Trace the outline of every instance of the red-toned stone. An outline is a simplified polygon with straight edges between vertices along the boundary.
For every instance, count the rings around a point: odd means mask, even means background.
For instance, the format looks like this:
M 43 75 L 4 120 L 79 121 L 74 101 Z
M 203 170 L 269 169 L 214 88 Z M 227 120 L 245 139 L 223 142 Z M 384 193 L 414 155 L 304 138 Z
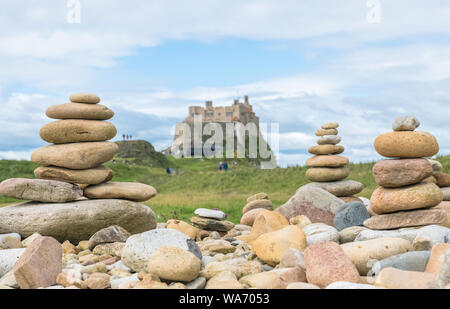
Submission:
M 55 284 L 57 276 L 62 270 L 62 258 L 63 250 L 61 245 L 58 241 L 51 237 L 39 237 L 34 240 L 27 248 L 16 263 L 13 270 L 16 280 L 21 289 L 35 289 L 41 287 L 47 287 Z
M 360 281 L 360 276 L 358 271 L 352 262 L 346 255 L 341 247 L 336 242 L 324 242 L 322 243 L 318 243 L 308 246 L 304 253 L 307 278 L 308 282 L 323 288 L 334 282 L 343 281 L 357 283 Z

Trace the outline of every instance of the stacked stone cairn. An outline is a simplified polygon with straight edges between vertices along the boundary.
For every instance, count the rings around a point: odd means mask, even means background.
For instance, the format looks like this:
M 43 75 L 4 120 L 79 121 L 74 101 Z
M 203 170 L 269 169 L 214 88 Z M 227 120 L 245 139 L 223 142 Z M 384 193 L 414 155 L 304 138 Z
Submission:
M 115 137 L 117 132 L 115 126 L 107 120 L 113 117 L 114 113 L 105 106 L 98 104 L 101 98 L 91 93 L 78 93 L 70 97 L 71 102 L 49 107 L 46 113 L 48 117 L 59 120 L 44 125 L 40 131 L 41 139 L 53 144 L 38 149 L 32 153 L 31 160 L 41 165 L 34 172 L 37 179 L 8 179 L 0 184 L 0 194 L 7 197 L 30 201 L 6 207 L 0 208 L 0 233 L 16 233 L 25 238 L 36 232 L 42 235 L 53 237 L 60 241 L 70 240 L 75 242 L 87 239 L 100 229 L 113 225 L 120 225 L 131 233 L 143 232 L 156 226 L 155 215 L 149 207 L 136 203 L 148 200 L 156 195 L 156 191 L 152 186 L 136 183 L 128 183 L 108 182 L 114 175 L 111 169 L 102 165 L 112 159 L 118 150 L 117 144 L 107 141 Z
M 327 191 L 346 202 L 362 201 L 353 195 L 360 193 L 365 188 L 362 183 L 352 180 L 345 180 L 349 175 L 349 171 L 348 166 L 349 162 L 348 158 L 338 155 L 344 152 L 344 147 L 339 144 L 342 140 L 338 133 L 339 123 L 325 123 L 320 129 L 315 132 L 318 137 L 318 145 L 311 147 L 308 151 L 315 156 L 310 158 L 305 162 L 308 169 L 306 173 L 307 178 L 313 182 L 307 185 L 317 187 Z
M 252 226 L 256 218 L 262 211 L 267 210 L 273 210 L 273 206 L 272 202 L 267 194 L 263 192 L 251 196 L 247 198 L 247 203 L 244 207 L 242 211 L 243 215 L 241 218 L 240 223 L 244 225 Z
M 441 190 L 436 184 L 434 179 L 429 177 L 433 175 L 433 169 L 427 157 L 431 157 L 437 154 L 440 146 L 434 136 L 427 132 L 415 131 L 421 124 L 414 116 L 404 116 L 396 119 L 393 124 L 393 132 L 386 133 L 377 137 L 374 143 L 376 151 L 381 155 L 392 159 L 379 161 L 373 168 L 373 173 L 376 182 L 380 187 L 374 191 L 370 201 L 369 211 L 374 215 L 363 223 L 366 227 L 377 230 L 424 226 L 433 224 L 442 225 L 447 222 L 447 214 L 445 210 L 437 207 L 443 200 L 443 194 Z
M 225 213 L 219 210 L 215 210 L 200 208 L 195 210 L 195 216 L 189 219 L 194 226 L 206 231 L 215 232 L 219 235 L 223 236 L 235 226 L 232 222 L 225 220 L 227 216 Z

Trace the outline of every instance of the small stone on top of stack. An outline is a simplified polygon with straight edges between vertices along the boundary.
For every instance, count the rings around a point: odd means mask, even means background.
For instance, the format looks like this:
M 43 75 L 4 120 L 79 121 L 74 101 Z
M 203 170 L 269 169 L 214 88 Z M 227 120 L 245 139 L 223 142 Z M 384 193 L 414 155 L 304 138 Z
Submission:
M 306 175 L 309 180 L 314 182 L 306 186 L 321 188 L 340 198 L 345 202 L 360 201 L 355 195 L 363 191 L 364 185 L 354 180 L 345 180 L 349 175 L 349 171 L 348 167 L 349 159 L 338 155 L 344 152 L 344 146 L 338 145 L 342 139 L 338 135 L 339 123 L 325 123 L 320 129 L 315 132 L 318 137 L 317 146 L 310 147 L 308 151 L 315 156 L 308 159 L 306 162 L 308 169 Z
M 427 132 L 414 131 L 421 124 L 414 116 L 398 117 L 393 124 L 394 131 L 378 136 L 374 143 L 376 151 L 381 155 L 393 159 L 381 160 L 373 168 L 374 179 L 380 187 L 374 191 L 370 203 L 370 211 L 376 215 L 365 221 L 364 226 L 373 229 L 390 229 L 421 226 L 436 224 L 444 224 L 447 220 L 447 214 L 445 210 L 436 207 L 443 201 L 443 194 L 440 188 L 434 183 L 427 180 L 433 173 L 433 169 L 427 157 L 431 157 L 437 154 L 440 146 L 434 136 Z
M 243 211 L 243 215 L 241 218 L 240 223 L 244 225 L 252 226 L 256 218 L 262 211 L 267 210 L 273 210 L 273 206 L 272 202 L 267 194 L 263 192 L 251 196 L 247 199 L 247 203 L 244 207 L 242 213 Z

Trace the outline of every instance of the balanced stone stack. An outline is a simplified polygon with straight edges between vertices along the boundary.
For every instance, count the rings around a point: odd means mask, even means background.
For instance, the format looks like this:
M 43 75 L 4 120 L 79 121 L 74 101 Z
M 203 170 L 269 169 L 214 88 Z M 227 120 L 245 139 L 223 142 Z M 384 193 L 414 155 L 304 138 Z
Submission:
M 106 121 L 115 115 L 109 108 L 99 104 L 101 98 L 91 93 L 78 93 L 70 97 L 71 103 L 52 106 L 46 112 L 47 116 L 59 120 L 46 124 L 40 131 L 41 139 L 53 144 L 40 148 L 33 152 L 31 160 L 41 165 L 34 172 L 37 179 L 8 179 L 0 184 L 0 195 L 8 197 L 31 201 L 31 202 L 4 207 L 0 209 L 0 233 L 17 233 L 26 238 L 35 232 L 61 240 L 84 240 L 100 229 L 112 225 L 119 225 L 134 233 L 142 232 L 156 227 L 155 215 L 149 207 L 132 202 L 146 201 L 156 195 L 156 189 L 145 184 L 108 182 L 114 175 L 111 169 L 102 165 L 112 159 L 118 150 L 117 144 L 107 141 L 115 137 L 117 131 L 114 125 Z
M 54 180 L 85 185 L 94 185 L 111 180 L 113 176 L 113 171 L 102 164 L 112 159 L 118 150 L 117 144 L 108 141 L 116 136 L 117 130 L 112 123 L 105 121 L 113 117 L 114 113 L 106 107 L 98 104 L 101 98 L 93 94 L 81 93 L 70 96 L 71 103 L 52 106 L 45 112 L 48 117 L 59 120 L 46 124 L 40 131 L 41 139 L 53 144 L 36 150 L 31 156 L 31 160 L 39 164 L 43 165 L 35 170 L 36 178 Z
M 369 210 L 374 216 L 364 222 L 365 226 L 372 229 L 393 229 L 405 227 L 413 227 L 437 224 L 444 224 L 447 220 L 447 215 L 444 209 L 434 208 L 443 201 L 443 194 L 441 190 L 433 181 L 429 181 L 429 177 L 433 175 L 433 169 L 429 161 L 424 157 L 432 157 L 438 153 L 439 147 L 438 143 L 434 136 L 427 132 L 414 131 L 421 124 L 414 116 L 398 117 L 393 124 L 393 132 L 386 133 L 377 137 L 374 144 L 376 151 L 381 155 L 392 159 L 379 161 L 373 168 L 373 173 L 376 182 L 380 187 L 374 191 L 370 201 Z
M 349 159 L 338 155 L 344 152 L 344 146 L 338 145 L 342 140 L 338 133 L 339 123 L 328 123 L 323 125 L 320 129 L 315 132 L 318 137 L 318 145 L 311 147 L 308 151 L 315 156 L 308 159 L 306 162 L 308 169 L 306 173 L 307 178 L 313 183 L 308 184 L 309 187 L 318 187 L 325 190 L 346 202 L 361 201 L 353 195 L 361 192 L 364 188 L 363 184 L 353 180 L 345 180 L 349 175 L 349 171 L 348 167 Z
M 195 216 L 190 219 L 191 222 L 194 226 L 207 231 L 222 233 L 225 233 L 233 229 L 234 225 L 232 222 L 225 220 L 227 216 L 225 213 L 219 210 L 215 210 L 200 208 L 195 210 Z
M 243 215 L 241 218 L 240 223 L 244 225 L 252 226 L 256 218 L 259 214 L 265 210 L 273 210 L 273 206 L 272 202 L 267 194 L 263 192 L 251 196 L 247 199 L 247 203 L 244 207 L 242 211 Z

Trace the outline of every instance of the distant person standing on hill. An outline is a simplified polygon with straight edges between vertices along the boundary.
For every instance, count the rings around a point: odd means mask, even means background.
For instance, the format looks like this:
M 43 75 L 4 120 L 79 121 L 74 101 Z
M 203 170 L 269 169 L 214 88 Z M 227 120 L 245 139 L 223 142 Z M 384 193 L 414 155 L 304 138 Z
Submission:
M 126 137 L 124 133 L 123 135 L 123 139 L 125 142 L 125 137 Z
M 223 167 L 223 163 L 221 162 L 219 162 L 218 166 L 218 170 L 221 171 L 222 171 Z
M 226 161 L 223 165 L 223 168 L 225 172 L 228 170 L 228 164 Z
M 130 140 L 132 140 L 132 135 L 130 135 Z

